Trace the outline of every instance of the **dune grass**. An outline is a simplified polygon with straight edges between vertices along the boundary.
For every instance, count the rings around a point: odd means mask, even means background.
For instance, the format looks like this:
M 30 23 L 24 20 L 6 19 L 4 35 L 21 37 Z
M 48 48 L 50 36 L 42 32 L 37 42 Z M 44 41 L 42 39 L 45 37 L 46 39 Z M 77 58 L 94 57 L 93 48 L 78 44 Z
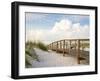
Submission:
M 44 51 L 48 51 L 47 47 L 44 43 L 40 42 L 40 41 L 36 43 L 37 42 L 28 41 L 27 43 L 26 41 L 25 48 L 25 67 L 27 68 L 33 66 L 31 64 L 31 60 L 34 60 L 39 61 L 38 55 L 36 53 L 34 49 L 34 48 L 38 48 Z
M 44 51 L 48 51 L 47 47 L 44 43 L 40 42 L 39 41 L 36 45 L 37 48 L 39 48 Z
M 27 68 L 32 66 L 31 61 L 31 60 L 35 60 L 39 61 L 38 56 L 35 51 L 33 47 L 33 43 L 31 42 L 27 42 L 25 45 L 25 67 Z
M 81 47 L 84 48 L 89 48 L 90 46 L 90 44 L 88 43 L 85 43 L 81 44 Z
M 38 41 L 39 42 L 33 42 L 29 41 L 25 44 L 28 45 L 29 43 L 30 47 L 37 48 L 38 48 L 44 51 L 48 51 L 48 49 L 46 45 L 42 42 Z

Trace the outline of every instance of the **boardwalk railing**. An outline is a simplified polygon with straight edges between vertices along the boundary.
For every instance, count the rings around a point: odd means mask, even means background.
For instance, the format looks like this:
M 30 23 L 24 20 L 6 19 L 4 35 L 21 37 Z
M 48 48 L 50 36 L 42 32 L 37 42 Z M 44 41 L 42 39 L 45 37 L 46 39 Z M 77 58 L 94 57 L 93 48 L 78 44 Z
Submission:
M 80 51 L 83 50 L 87 45 L 89 48 L 89 39 L 63 39 L 65 40 L 61 40 L 53 42 L 48 45 L 48 49 L 51 50 L 62 53 L 65 57 L 65 54 L 70 54 L 73 49 L 75 52 L 75 54 L 77 59 L 77 63 L 80 64 Z

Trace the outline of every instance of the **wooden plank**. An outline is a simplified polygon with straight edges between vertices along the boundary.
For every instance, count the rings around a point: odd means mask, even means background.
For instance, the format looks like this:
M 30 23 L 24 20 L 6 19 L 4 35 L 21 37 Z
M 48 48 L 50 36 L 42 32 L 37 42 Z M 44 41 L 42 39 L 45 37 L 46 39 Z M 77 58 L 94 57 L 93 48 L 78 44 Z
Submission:
M 66 53 L 68 52 L 69 54 L 71 54 L 71 49 L 72 49 L 72 43 L 75 44 L 75 47 L 74 47 L 75 49 L 74 50 L 75 50 L 76 58 L 77 58 L 77 63 L 80 64 L 80 60 L 79 59 L 80 58 L 80 46 L 81 44 L 80 43 L 81 41 L 89 41 L 89 39 L 65 39 L 65 40 L 59 40 L 59 41 L 52 42 L 51 44 L 48 45 L 48 48 L 52 50 L 55 50 L 56 52 L 61 52 L 62 54 L 65 55 L 65 51 Z M 65 48 L 66 43 L 67 43 L 68 47 L 66 46 L 66 48 Z M 66 42 L 67 41 L 67 42 Z M 74 43 L 73 42 L 74 42 Z
M 61 41 L 66 40 L 67 41 L 71 41 L 69 40 L 74 41 L 81 40 L 85 41 L 89 41 L 89 39 L 65 39 L 61 40 L 58 41 Z M 55 40 L 55 42 L 56 42 L 56 41 Z

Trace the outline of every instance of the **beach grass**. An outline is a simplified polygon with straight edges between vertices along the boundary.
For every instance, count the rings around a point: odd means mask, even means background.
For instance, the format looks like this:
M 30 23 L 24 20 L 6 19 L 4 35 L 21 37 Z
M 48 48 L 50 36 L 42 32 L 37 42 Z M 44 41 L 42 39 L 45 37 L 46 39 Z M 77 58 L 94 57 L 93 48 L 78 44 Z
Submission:
M 36 48 L 40 49 L 44 51 L 48 51 L 47 47 L 44 43 L 40 42 L 40 41 L 36 43 L 36 42 L 29 41 L 25 43 L 25 67 L 27 68 L 32 66 L 31 61 L 34 60 L 39 61 L 38 55 L 36 53 L 34 49 L 35 48 Z

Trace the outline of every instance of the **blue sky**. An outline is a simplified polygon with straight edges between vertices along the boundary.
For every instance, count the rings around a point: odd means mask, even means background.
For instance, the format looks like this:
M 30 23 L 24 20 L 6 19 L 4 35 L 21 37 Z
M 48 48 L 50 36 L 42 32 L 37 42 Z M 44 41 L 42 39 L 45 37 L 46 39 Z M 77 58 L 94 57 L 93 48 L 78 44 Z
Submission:
M 58 22 L 63 19 L 67 19 L 73 22 L 72 23 L 72 24 L 77 23 L 81 23 L 79 24 L 83 26 L 84 25 L 89 25 L 89 16 L 87 15 L 81 15 L 67 14 L 61 14 L 51 13 L 53 14 L 49 13 L 32 13 L 28 12 L 30 13 L 26 12 L 25 17 L 26 15 L 26 29 L 34 28 L 35 29 L 51 29 L 55 24 L 55 22 Z
M 25 14 L 26 22 L 26 40 L 37 41 L 41 41 L 47 44 L 51 43 L 52 41 L 65 39 L 70 38 L 70 39 L 73 38 L 77 39 L 78 37 L 78 39 L 81 38 L 79 39 L 84 38 L 89 38 L 89 31 L 90 29 L 89 24 L 90 20 L 89 22 L 89 16 L 87 15 L 82 15 L 66 14 L 61 14 L 51 13 L 53 14 L 47 13 L 49 14 L 45 13 L 27 13 Z

